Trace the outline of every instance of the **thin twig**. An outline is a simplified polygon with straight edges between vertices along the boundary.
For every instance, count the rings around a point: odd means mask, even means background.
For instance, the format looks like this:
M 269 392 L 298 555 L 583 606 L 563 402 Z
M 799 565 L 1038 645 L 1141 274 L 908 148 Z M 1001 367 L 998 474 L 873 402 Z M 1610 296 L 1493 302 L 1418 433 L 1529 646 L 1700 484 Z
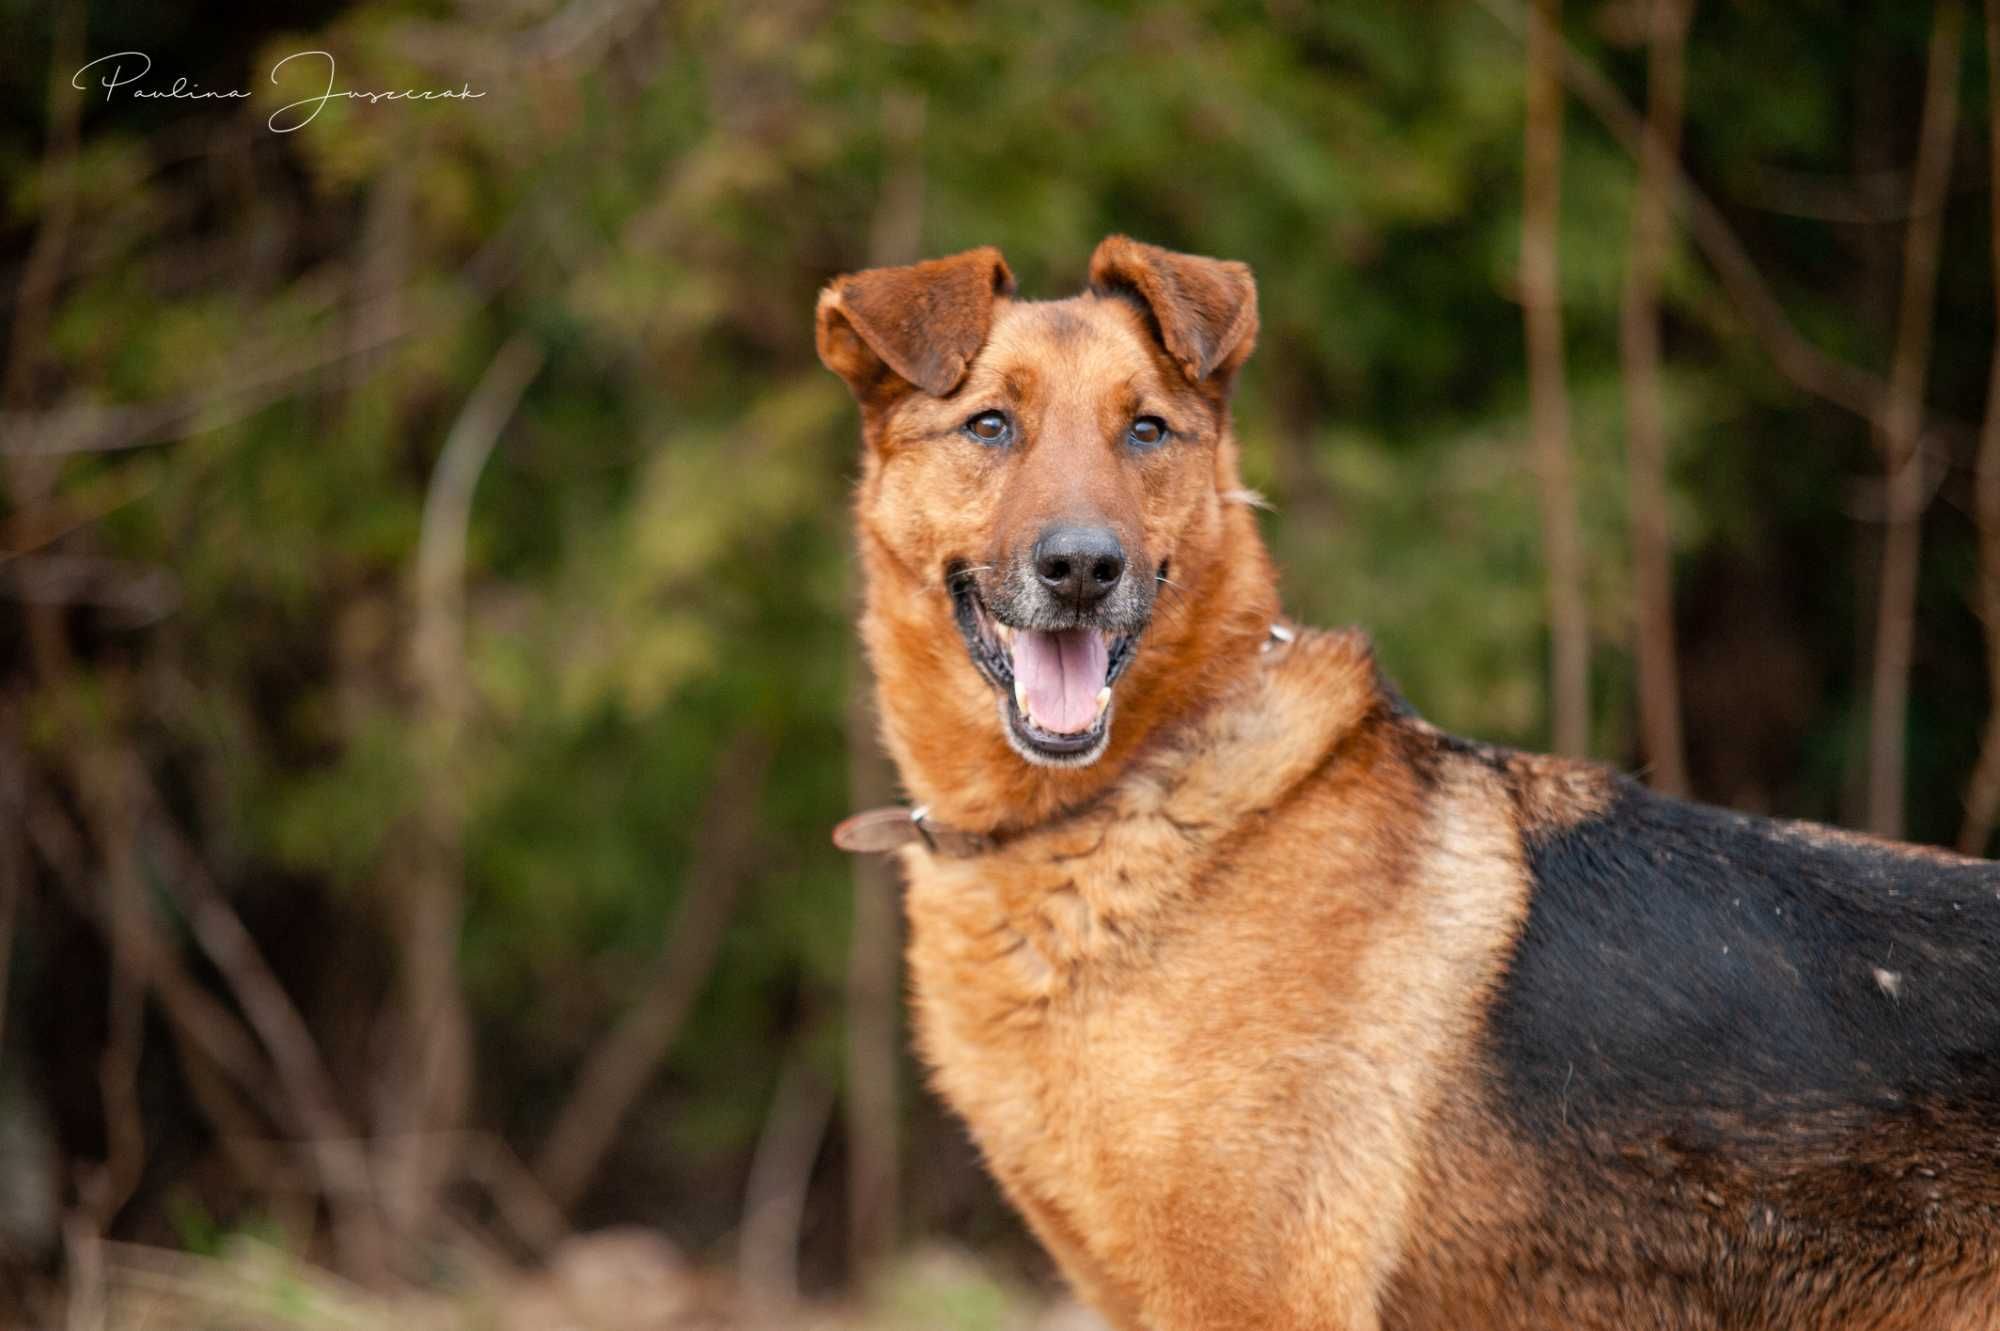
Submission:
M 1660 378 L 1660 281 L 1670 242 L 1669 184 L 1680 141 L 1685 40 L 1693 0 L 1650 0 L 1649 13 L 1648 135 L 1635 197 L 1629 254 L 1621 310 L 1621 348 L 1626 400 L 1628 485 L 1633 562 L 1640 731 L 1654 787 L 1670 795 L 1687 794 L 1673 609 L 1672 558 L 1666 479 L 1667 444 Z
M 412 654 L 417 678 L 430 706 L 439 708 L 448 724 L 458 725 L 464 712 L 463 630 L 466 548 L 474 490 L 497 441 L 545 359 L 541 346 L 524 332 L 509 339 L 495 355 L 451 429 L 430 478 L 423 506 L 416 566 L 416 606 Z
M 853 856 L 850 866 L 852 908 L 845 985 L 845 1039 L 842 1108 L 847 1150 L 847 1208 L 848 1278 L 857 1287 L 864 1285 L 891 1254 L 900 1217 L 900 927 L 894 870 L 882 856 Z M 920 257 L 926 183 L 923 155 L 927 103 L 918 95 L 884 95 L 880 110 L 887 168 L 871 221 L 870 264 L 877 266 L 909 264 Z M 869 668 L 858 646 L 850 648 L 851 673 L 845 720 L 851 807 L 865 810 L 891 798 L 895 777 L 880 747 Z
M 1537 472 L 1551 636 L 1553 745 L 1558 752 L 1580 756 L 1589 750 L 1589 628 L 1582 587 L 1580 544 L 1570 439 L 1570 413 L 1564 363 L 1559 263 L 1563 96 L 1560 76 L 1560 0 L 1535 0 L 1528 23 L 1520 289 L 1527 339 L 1532 447 Z
M 188 976 L 154 930 L 152 912 L 111 914 L 91 890 L 96 876 L 86 863 L 82 842 L 50 794 L 33 782 L 31 773 L 26 818 L 30 842 L 86 918 L 95 920 L 114 949 L 122 950 L 129 963 L 140 971 L 172 1024 L 240 1090 L 255 1096 L 267 1092 L 273 1077 L 254 1040 L 235 1017 Z
M 895 868 L 882 856 L 853 856 L 850 936 L 844 996 L 846 1037 L 843 1118 L 848 1159 L 849 1278 L 857 1287 L 865 1285 L 891 1254 L 900 1217 L 900 1072 L 901 1065 L 900 910 Z M 878 740 L 872 686 L 863 655 L 857 648 L 849 653 L 854 666 L 846 709 L 849 797 L 855 810 L 874 807 L 893 797 L 894 774 Z
M 25 762 L 22 745 L 22 720 L 19 706 L 10 700 L 0 699 L 0 1051 L 7 1047 L 4 1039 L 15 928 L 20 903 L 27 890 L 29 867 Z
M 463 905 L 463 807 L 459 761 L 469 697 L 463 649 L 466 548 L 474 493 L 490 456 L 545 358 L 541 346 L 527 333 L 516 333 L 495 354 L 451 428 L 431 474 L 423 508 L 413 584 L 414 616 L 411 649 L 422 757 L 427 769 L 418 812 L 417 843 L 407 857 L 408 872 L 400 888 L 403 916 L 399 931 L 401 1046 L 378 1126 L 390 1153 L 385 1160 L 385 1198 L 393 1224 L 408 1235 L 427 1222 L 438 1190 L 451 1168 L 449 1156 L 470 1090 L 472 1041 L 456 964 Z
M 775 1324 L 798 1300 L 797 1260 L 801 1222 L 812 1173 L 835 1102 L 834 1091 L 813 1070 L 803 1050 L 786 1059 L 748 1174 L 738 1247 L 737 1278 L 756 1321 Z
M 37 852 L 86 918 L 94 918 L 128 971 L 157 998 L 176 1048 L 191 1095 L 214 1127 L 218 1143 L 244 1183 L 270 1196 L 286 1190 L 289 1162 L 263 1145 L 267 1130 L 251 1106 L 266 1106 L 275 1076 L 247 1030 L 182 969 L 174 952 L 158 937 L 152 911 L 113 910 L 90 890 L 96 876 L 86 865 L 82 843 L 53 799 L 31 781 L 24 791 L 26 831 Z
M 271 1144 L 268 1128 L 242 1090 L 208 1054 L 170 1015 L 168 1027 L 191 1099 L 208 1122 L 219 1149 L 241 1184 L 268 1197 L 300 1188 L 296 1175 L 301 1173 L 284 1152 Z
M 114 954 L 107 982 L 107 1039 L 98 1063 L 98 1078 L 106 1142 L 106 1159 L 100 1164 L 86 1167 L 79 1191 L 83 1208 L 88 1211 L 97 1232 L 107 1229 L 137 1188 L 145 1166 L 146 1136 L 139 1101 L 138 1077 L 144 1050 L 144 987 L 134 969 Z M 125 883 L 111 889 L 122 896 L 137 884 Z M 129 901 L 108 907 L 115 910 L 135 908 Z M 113 877 L 116 882 L 125 872 L 115 868 Z
M 1976 506 L 1979 547 L 1979 601 L 1987 648 L 1989 713 L 1978 760 L 1968 786 L 1965 815 L 1959 838 L 1959 849 L 1966 854 L 1985 854 L 2000 801 L 2000 339 L 1995 340 L 1990 368 L 1986 412 L 1979 448 L 1976 479 Z M 1996 315 L 2000 315 L 2000 0 L 1987 0 L 1984 6 L 1988 103 L 1990 221 Z
M 490 1133 L 465 1133 L 458 1151 L 468 1177 L 482 1185 L 514 1234 L 536 1258 L 544 1258 L 571 1233 L 565 1217 L 521 1159 L 504 1140 Z
M 17 600 L 33 606 L 93 605 L 108 610 L 120 625 L 130 628 L 151 624 L 173 613 L 181 601 L 181 582 L 167 567 L 99 557 L 59 555 L 0 556 L 0 600 Z
M 1887 414 L 1876 429 L 1886 474 L 1889 514 L 1884 536 L 1871 699 L 1868 825 L 1877 835 L 1902 835 L 1909 679 L 1914 639 L 1924 486 L 1920 443 L 1925 385 L 1932 335 L 1943 215 L 1956 135 L 1963 8 L 1960 0 L 1939 0 L 1932 25 L 1917 161 L 1911 186 L 1911 217 L 1905 234 L 1902 281 Z
M 18 510 L 0 520 L 0 564 L 51 546 L 80 530 L 97 523 L 116 512 L 153 496 L 162 485 L 162 478 L 133 469 L 117 469 L 81 491 L 54 495 L 35 507 Z
M 63 1230 L 65 1255 L 64 1312 L 64 1331 L 102 1331 L 105 1325 L 106 1297 L 102 1236 L 79 1207 L 73 1209 L 64 1217 Z
M 352 1144 L 353 1130 L 339 1106 L 333 1083 L 306 1023 L 263 958 L 255 942 L 194 851 L 171 822 L 155 794 L 146 799 L 145 822 L 169 869 L 163 884 L 187 914 L 195 940 L 226 981 L 269 1054 L 281 1085 L 304 1127 L 333 1205 L 344 1255 L 356 1270 L 373 1273 L 382 1269 L 383 1254 L 378 1227 L 369 1204 L 370 1184 L 366 1155 Z M 150 788 L 136 759 L 127 757 L 128 779 L 137 791 Z
M 144 1037 L 144 986 L 141 970 L 130 954 L 130 933 L 116 929 L 111 934 L 105 1042 L 99 1058 L 98 1076 L 106 1145 L 104 1162 L 81 1168 L 78 1184 L 78 1206 L 92 1235 L 100 1235 L 111 1224 L 139 1182 L 145 1158 L 145 1134 L 139 1111 L 137 1084 Z M 77 763 L 84 804 L 99 831 L 105 857 L 100 890 L 103 914 L 110 919 L 129 918 L 146 910 L 145 893 L 132 836 L 126 835 L 133 823 L 132 791 L 115 764 L 86 754 Z

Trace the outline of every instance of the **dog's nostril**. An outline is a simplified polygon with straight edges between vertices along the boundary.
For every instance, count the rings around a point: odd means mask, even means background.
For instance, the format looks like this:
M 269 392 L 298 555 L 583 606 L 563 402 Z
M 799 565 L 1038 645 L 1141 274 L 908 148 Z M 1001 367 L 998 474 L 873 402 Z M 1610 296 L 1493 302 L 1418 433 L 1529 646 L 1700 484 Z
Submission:
M 1123 568 L 1122 561 L 1110 558 L 1100 558 L 1092 565 L 1092 576 L 1099 583 L 1108 585 L 1116 582 L 1122 574 Z

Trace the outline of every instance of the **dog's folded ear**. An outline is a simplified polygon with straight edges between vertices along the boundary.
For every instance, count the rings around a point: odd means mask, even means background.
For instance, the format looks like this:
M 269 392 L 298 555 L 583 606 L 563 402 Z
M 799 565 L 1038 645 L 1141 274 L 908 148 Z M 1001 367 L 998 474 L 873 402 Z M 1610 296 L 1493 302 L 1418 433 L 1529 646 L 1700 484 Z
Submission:
M 1135 295 L 1150 312 L 1161 342 L 1192 383 L 1211 381 L 1223 388 L 1253 349 L 1258 325 L 1255 282 L 1249 267 L 1243 263 L 1182 254 L 1113 234 L 1100 243 L 1092 255 L 1089 271 L 1090 286 L 1102 292 L 1121 291 Z
M 821 361 L 847 381 L 857 400 L 875 402 L 900 379 L 934 396 L 945 396 L 956 388 L 988 336 L 995 298 L 1013 295 L 1014 279 L 998 249 L 989 246 L 909 266 L 872 269 L 837 278 L 821 294 L 817 309 L 816 341 Z

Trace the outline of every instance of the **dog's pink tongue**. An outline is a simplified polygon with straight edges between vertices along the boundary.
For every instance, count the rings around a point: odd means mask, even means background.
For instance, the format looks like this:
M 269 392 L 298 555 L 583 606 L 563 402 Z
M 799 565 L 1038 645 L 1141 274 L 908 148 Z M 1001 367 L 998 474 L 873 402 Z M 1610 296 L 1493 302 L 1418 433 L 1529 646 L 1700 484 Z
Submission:
M 1053 632 L 1022 630 L 1014 634 L 1013 667 L 1030 721 L 1053 733 L 1072 734 L 1086 730 L 1097 717 L 1097 696 L 1105 687 L 1109 655 L 1102 635 L 1092 629 Z

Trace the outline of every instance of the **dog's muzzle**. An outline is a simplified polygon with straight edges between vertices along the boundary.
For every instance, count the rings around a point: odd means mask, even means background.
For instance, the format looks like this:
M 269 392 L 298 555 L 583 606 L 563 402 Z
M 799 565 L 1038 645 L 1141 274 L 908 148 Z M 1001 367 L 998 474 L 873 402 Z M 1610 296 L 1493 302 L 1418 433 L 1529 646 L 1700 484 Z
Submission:
M 1138 591 L 1121 551 L 1090 539 L 1095 533 L 1058 530 L 1038 542 L 1029 559 L 985 590 L 963 565 L 947 571 L 957 623 L 975 667 L 998 690 L 1000 719 L 1011 745 L 1028 761 L 1042 765 L 1085 765 L 1100 756 L 1108 743 L 1115 685 L 1132 661 L 1151 610 L 1151 586 Z

